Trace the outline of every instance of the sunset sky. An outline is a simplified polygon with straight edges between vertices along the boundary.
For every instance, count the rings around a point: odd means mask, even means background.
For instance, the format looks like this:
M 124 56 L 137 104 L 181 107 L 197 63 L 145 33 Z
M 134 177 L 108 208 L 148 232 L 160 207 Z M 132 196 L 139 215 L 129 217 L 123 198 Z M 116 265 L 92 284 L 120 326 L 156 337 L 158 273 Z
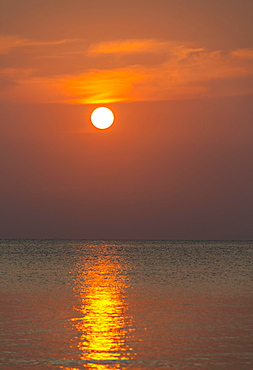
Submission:
M 0 102 L 1 106 L 0 165 L 0 238 L 171 239 L 253 239 L 253 42 L 253 0 L 93 0 L 0 0 Z M 98 106 L 108 107 L 114 112 L 115 121 L 112 127 L 104 131 L 94 128 L 90 121 L 91 112 Z

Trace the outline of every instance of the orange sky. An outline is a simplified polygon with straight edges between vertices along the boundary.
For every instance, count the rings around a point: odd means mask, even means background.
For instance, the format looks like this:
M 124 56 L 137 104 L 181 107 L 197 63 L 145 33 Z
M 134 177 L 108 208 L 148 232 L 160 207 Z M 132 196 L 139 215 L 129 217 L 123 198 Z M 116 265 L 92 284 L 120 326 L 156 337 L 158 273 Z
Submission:
M 110 0 L 90 2 L 78 0 L 31 1 L 8 0 L 1 3 L 0 58 L 0 97 L 2 112 L 0 145 L 2 182 L 0 186 L 2 227 L 0 237 L 143 238 L 193 239 L 252 238 L 252 156 L 253 33 L 252 20 L 253 4 L 251 0 L 232 1 L 170 0 L 147 1 L 138 0 L 125 2 Z M 107 132 L 98 132 L 92 128 L 89 117 L 94 107 L 102 104 L 112 108 L 115 114 L 115 123 Z

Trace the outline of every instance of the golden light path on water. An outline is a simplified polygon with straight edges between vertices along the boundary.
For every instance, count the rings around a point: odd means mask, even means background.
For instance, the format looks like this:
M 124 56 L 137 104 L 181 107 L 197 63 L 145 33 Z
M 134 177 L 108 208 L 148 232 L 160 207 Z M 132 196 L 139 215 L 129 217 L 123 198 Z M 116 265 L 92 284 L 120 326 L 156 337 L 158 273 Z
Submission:
M 82 313 L 82 317 L 72 319 L 74 325 L 81 333 L 80 340 L 78 344 L 78 348 L 80 352 L 80 359 L 92 369 L 103 370 L 109 370 L 118 368 L 120 362 L 130 360 L 134 355 L 133 350 L 128 343 L 132 335 L 132 318 L 127 314 L 128 308 L 123 296 L 127 286 L 126 277 L 120 273 L 122 268 L 119 262 L 107 257 L 100 256 L 94 266 L 94 259 L 90 264 L 86 262 L 81 267 L 83 271 L 81 275 L 79 290 L 81 304 L 78 310 Z

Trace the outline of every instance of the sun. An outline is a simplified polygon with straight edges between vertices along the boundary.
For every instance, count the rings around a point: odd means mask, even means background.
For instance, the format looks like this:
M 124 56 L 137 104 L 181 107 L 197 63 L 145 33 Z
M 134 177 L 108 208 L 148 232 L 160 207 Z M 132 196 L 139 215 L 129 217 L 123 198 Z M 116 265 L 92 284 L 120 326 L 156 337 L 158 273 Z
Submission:
M 112 111 L 108 108 L 104 107 L 99 107 L 94 110 L 91 115 L 91 121 L 94 126 L 99 129 L 106 129 L 110 127 L 113 124 L 114 120 L 114 115 Z

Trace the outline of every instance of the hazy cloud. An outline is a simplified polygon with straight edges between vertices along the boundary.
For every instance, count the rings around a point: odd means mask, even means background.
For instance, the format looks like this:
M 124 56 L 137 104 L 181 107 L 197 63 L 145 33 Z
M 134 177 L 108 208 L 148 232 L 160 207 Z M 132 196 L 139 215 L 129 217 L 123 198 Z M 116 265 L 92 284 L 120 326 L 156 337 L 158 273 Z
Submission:
M 69 88 L 72 94 L 77 96 L 76 100 L 74 99 L 70 102 L 83 103 L 95 103 L 125 101 L 190 99 L 206 96 L 217 96 L 241 94 L 250 92 L 248 88 L 243 89 L 243 84 L 238 81 L 248 76 L 253 76 L 253 72 L 252 65 L 241 57 L 244 50 L 241 50 L 238 58 L 234 51 L 226 54 L 220 51 L 208 51 L 203 48 L 190 48 L 182 46 L 178 46 L 171 48 L 166 62 L 153 67 L 149 67 L 142 65 L 133 65 L 126 68 L 120 68 L 109 70 L 97 70 L 89 71 L 85 74 L 63 81 L 64 85 Z M 226 83 L 228 79 L 232 80 L 230 84 Z M 248 48 L 245 54 L 249 54 Z
M 231 54 L 236 57 L 244 59 L 252 59 L 253 61 L 253 49 L 247 48 L 243 49 L 240 49 L 234 50 Z
M 7 54 L 12 50 L 18 48 L 26 47 L 31 46 L 39 46 L 58 45 L 63 44 L 75 41 L 76 40 L 71 40 L 67 39 L 55 41 L 44 41 L 36 40 L 21 38 L 20 36 L 14 35 L 0 35 L 0 54 Z
M 131 40 L 116 41 L 104 42 L 96 44 L 90 46 L 88 50 L 88 55 L 107 54 L 121 54 L 140 53 L 144 53 L 165 52 L 169 47 L 169 42 L 163 42 L 153 39 L 143 40 L 133 39 L 129 39 Z
M 49 76 L 44 76 L 35 69 L 5 69 L 0 73 L 4 78 L 4 86 L 9 81 L 8 93 L 2 93 L 2 99 L 10 99 L 46 102 L 47 101 L 61 101 L 79 104 L 105 103 L 123 101 L 168 100 L 183 99 L 191 99 L 203 97 L 237 95 L 253 93 L 252 89 L 245 83 L 245 79 L 253 76 L 252 60 L 253 56 L 253 49 L 236 49 L 226 53 L 220 50 L 210 51 L 202 47 L 195 47 L 177 42 L 167 42 L 150 39 L 151 40 L 130 40 L 99 43 L 88 48 L 88 55 L 96 55 L 101 57 L 106 54 L 110 54 L 107 67 L 83 69 L 81 73 L 74 73 L 71 61 L 66 64 L 66 69 L 70 73 L 59 74 L 57 70 Z M 16 38 L 6 40 L 5 46 L 1 49 L 6 51 L 16 46 L 54 44 L 54 43 L 38 42 Z M 121 65 L 117 67 L 117 54 L 133 54 L 132 62 L 134 58 L 134 53 L 143 53 L 143 58 L 138 59 L 138 64 L 130 63 L 127 59 L 122 61 Z M 149 65 L 145 63 L 145 53 L 162 53 L 164 57 L 162 62 Z M 80 64 L 84 63 L 85 54 L 80 54 Z M 79 54 L 82 49 L 70 51 Z M 55 43 L 64 43 L 68 40 L 62 40 Z

